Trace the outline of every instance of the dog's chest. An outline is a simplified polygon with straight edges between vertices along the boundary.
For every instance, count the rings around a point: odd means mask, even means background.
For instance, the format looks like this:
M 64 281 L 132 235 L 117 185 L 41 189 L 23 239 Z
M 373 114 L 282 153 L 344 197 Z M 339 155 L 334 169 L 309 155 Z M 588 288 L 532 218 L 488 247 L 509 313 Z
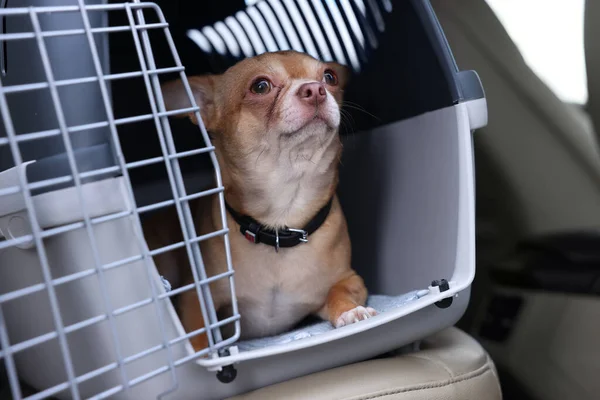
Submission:
M 309 314 L 315 312 L 323 306 L 332 283 L 327 274 L 327 268 L 322 257 L 308 244 L 302 244 L 292 248 L 280 249 L 278 254 L 273 248 L 265 245 L 254 245 L 249 243 L 244 245 L 244 251 L 234 253 L 234 261 L 236 290 L 240 312 L 243 316 L 242 321 L 242 336 L 247 337 L 260 336 L 278 333 L 291 327 Z

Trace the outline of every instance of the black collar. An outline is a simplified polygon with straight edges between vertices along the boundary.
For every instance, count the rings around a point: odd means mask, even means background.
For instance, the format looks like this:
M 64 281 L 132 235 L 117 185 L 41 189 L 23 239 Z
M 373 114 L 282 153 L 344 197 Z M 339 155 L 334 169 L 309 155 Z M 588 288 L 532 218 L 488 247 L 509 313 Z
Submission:
M 249 241 L 256 244 L 261 243 L 275 247 L 277 251 L 282 247 L 293 247 L 299 244 L 308 242 L 308 236 L 315 232 L 323 223 L 326 219 L 332 206 L 333 196 L 322 209 L 307 223 L 303 229 L 298 229 L 288 228 L 276 230 L 266 227 L 251 217 L 239 214 L 226 201 L 225 204 L 228 211 L 234 219 L 240 226 L 240 231 L 245 237 Z

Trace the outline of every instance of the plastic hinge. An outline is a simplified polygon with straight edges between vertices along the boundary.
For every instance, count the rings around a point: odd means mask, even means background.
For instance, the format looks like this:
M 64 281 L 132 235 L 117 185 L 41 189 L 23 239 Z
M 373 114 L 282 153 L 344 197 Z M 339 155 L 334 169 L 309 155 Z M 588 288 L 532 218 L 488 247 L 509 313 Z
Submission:
M 237 371 L 232 364 L 210 368 L 209 367 L 209 371 L 217 371 L 216 377 L 220 382 L 225 384 L 233 382 L 237 376 Z M 239 354 L 239 350 L 236 346 L 232 346 L 220 352 L 220 356 L 226 357 L 227 356 L 234 356 Z
M 432 281 L 430 288 L 429 286 L 430 294 L 434 295 L 442 293 L 448 291 L 453 284 L 445 279 L 441 279 Z M 453 295 L 443 299 L 435 303 L 436 307 L 443 309 L 447 308 L 451 306 L 453 302 Z

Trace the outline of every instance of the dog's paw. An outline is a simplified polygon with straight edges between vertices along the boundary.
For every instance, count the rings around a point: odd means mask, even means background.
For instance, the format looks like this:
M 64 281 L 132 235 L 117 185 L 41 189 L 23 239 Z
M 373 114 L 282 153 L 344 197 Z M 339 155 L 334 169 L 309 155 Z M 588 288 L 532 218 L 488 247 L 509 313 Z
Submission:
M 335 321 L 335 327 L 338 328 L 357 322 L 361 320 L 365 320 L 374 316 L 378 314 L 376 310 L 370 307 L 359 306 L 352 309 L 341 314 L 339 318 Z

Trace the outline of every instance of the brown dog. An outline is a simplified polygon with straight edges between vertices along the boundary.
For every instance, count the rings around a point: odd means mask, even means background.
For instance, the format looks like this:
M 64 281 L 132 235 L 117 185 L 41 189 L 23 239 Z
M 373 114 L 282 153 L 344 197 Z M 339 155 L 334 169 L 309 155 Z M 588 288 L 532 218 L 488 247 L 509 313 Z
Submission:
M 221 75 L 191 77 L 189 81 L 205 125 L 213 138 L 224 184 L 232 259 L 235 272 L 236 291 L 241 319 L 241 336 L 247 338 L 276 334 L 289 329 L 310 314 L 315 314 L 340 327 L 376 315 L 376 310 L 364 307 L 367 295 L 363 281 L 351 268 L 351 247 L 345 218 L 336 195 L 341 144 L 338 132 L 343 91 L 348 75 L 346 68 L 336 63 L 322 63 L 307 55 L 291 51 L 266 54 L 243 60 Z M 175 216 L 160 215 L 144 224 L 149 247 L 154 248 L 176 242 L 180 227 Z M 192 282 L 186 255 L 180 252 L 162 254 L 154 258 L 161 273 L 182 283 Z M 217 197 L 192 204 L 200 234 L 222 229 Z M 184 327 L 189 332 L 202 328 L 204 323 L 195 289 L 182 294 L 178 305 Z M 226 271 L 223 240 L 211 239 L 200 244 L 208 277 Z M 167 109 L 178 109 L 190 106 L 181 81 L 174 81 L 163 86 Z M 221 311 L 230 309 L 229 285 L 225 279 L 210 285 L 216 309 Z M 191 339 L 195 350 L 207 347 L 206 335 L 202 334 Z M 172 270 L 183 266 L 187 272 L 178 277 Z

